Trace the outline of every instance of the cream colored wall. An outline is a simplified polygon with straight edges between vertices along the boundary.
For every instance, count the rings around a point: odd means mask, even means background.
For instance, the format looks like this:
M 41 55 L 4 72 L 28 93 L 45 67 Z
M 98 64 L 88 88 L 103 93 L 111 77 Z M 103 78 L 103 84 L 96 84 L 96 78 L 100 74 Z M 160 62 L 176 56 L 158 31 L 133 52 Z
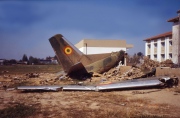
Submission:
M 107 53 L 116 52 L 121 50 L 126 51 L 126 48 L 121 48 L 117 47 L 119 48 L 111 47 L 86 47 L 88 48 L 84 47 L 82 47 L 78 49 L 85 54 L 98 54 Z

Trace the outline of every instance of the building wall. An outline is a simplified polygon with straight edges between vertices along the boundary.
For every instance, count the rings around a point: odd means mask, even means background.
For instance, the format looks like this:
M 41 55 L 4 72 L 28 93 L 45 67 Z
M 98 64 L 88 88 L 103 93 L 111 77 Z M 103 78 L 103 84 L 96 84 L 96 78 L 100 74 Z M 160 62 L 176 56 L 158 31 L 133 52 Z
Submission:
M 82 40 L 78 43 L 75 45 L 79 50 L 85 54 L 97 54 L 108 53 L 120 51 L 120 50 L 127 51 L 127 49 L 131 48 L 134 46 L 131 44 L 126 44 L 126 40 L 99 40 L 89 39 L 85 39 L 83 40 Z
M 161 39 L 157 39 L 157 61 L 161 61 Z
M 166 60 L 167 59 L 171 59 L 170 54 L 171 56 L 172 52 L 170 49 L 172 47 L 170 43 L 170 41 L 172 41 L 172 39 L 170 39 L 169 35 L 168 37 L 163 37 L 161 38 L 148 41 L 146 41 L 145 46 L 145 55 L 150 57 L 150 59 L 161 62 Z
M 96 54 L 109 53 L 119 51 L 121 50 L 126 51 L 126 48 L 112 47 L 82 47 L 78 49 L 85 54 Z
M 173 23 L 172 31 L 173 35 L 173 37 L 172 35 L 173 39 L 172 46 L 173 44 L 172 50 L 173 54 L 172 52 L 172 59 L 173 63 L 178 64 L 180 63 L 180 22 L 175 22 L 177 23 Z

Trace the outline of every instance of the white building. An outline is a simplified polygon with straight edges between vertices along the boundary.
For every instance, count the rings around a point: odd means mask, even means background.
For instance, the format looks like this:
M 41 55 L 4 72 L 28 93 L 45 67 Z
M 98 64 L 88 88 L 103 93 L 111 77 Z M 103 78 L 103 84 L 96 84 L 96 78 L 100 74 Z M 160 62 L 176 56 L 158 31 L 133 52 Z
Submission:
M 123 50 L 123 51 L 127 51 L 127 49 L 131 48 L 134 46 L 130 44 L 126 44 L 126 41 L 124 40 L 99 40 L 89 39 L 85 39 L 83 40 L 82 40 L 78 43 L 75 45 L 79 50 L 85 54 L 94 54 L 109 53 L 118 51 Z
M 167 21 L 169 22 L 173 22 L 172 31 L 157 35 L 150 38 L 145 39 L 144 41 L 146 41 L 145 44 L 145 55 L 149 57 L 150 59 L 155 60 L 161 62 L 167 59 L 169 59 L 173 61 L 173 63 L 178 64 L 180 64 L 180 9 L 178 12 L 177 10 L 178 16 L 178 17 L 173 18 Z
M 144 41 L 146 41 L 145 46 L 145 55 L 149 57 L 150 59 L 161 62 L 166 60 L 167 59 L 172 59 L 172 32 L 167 32 L 156 36 L 154 36 L 150 38 L 145 39 Z
M 0 65 L 3 65 L 4 59 L 0 59 Z

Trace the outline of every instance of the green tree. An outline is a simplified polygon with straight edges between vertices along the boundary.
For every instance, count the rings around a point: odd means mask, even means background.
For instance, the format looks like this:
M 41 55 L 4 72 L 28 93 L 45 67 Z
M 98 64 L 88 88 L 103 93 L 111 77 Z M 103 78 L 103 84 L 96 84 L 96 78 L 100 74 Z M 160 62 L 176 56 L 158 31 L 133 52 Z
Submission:
M 38 58 L 36 58 L 32 56 L 30 56 L 29 59 L 29 63 L 30 65 L 35 64 L 39 64 L 40 63 Z
M 139 57 L 143 57 L 143 53 L 142 52 L 138 52 L 137 54 Z
M 26 54 L 24 54 L 22 58 L 23 63 L 24 62 L 28 62 L 28 58 Z
M 39 60 L 40 59 L 34 58 L 33 61 L 34 64 L 39 64 L 40 63 Z
M 29 64 L 32 65 L 33 63 L 34 58 L 35 57 L 31 56 L 29 58 Z
M 17 64 L 17 61 L 14 59 L 12 59 L 8 61 L 10 62 L 8 63 L 13 64 Z

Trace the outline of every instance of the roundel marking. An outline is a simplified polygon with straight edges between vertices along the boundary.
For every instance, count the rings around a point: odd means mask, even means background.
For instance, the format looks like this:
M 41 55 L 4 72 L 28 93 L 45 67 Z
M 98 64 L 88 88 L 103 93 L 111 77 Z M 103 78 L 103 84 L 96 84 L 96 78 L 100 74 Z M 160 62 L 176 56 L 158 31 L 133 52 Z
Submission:
M 72 48 L 70 47 L 66 47 L 64 51 L 66 55 L 67 54 L 68 55 L 72 53 Z

